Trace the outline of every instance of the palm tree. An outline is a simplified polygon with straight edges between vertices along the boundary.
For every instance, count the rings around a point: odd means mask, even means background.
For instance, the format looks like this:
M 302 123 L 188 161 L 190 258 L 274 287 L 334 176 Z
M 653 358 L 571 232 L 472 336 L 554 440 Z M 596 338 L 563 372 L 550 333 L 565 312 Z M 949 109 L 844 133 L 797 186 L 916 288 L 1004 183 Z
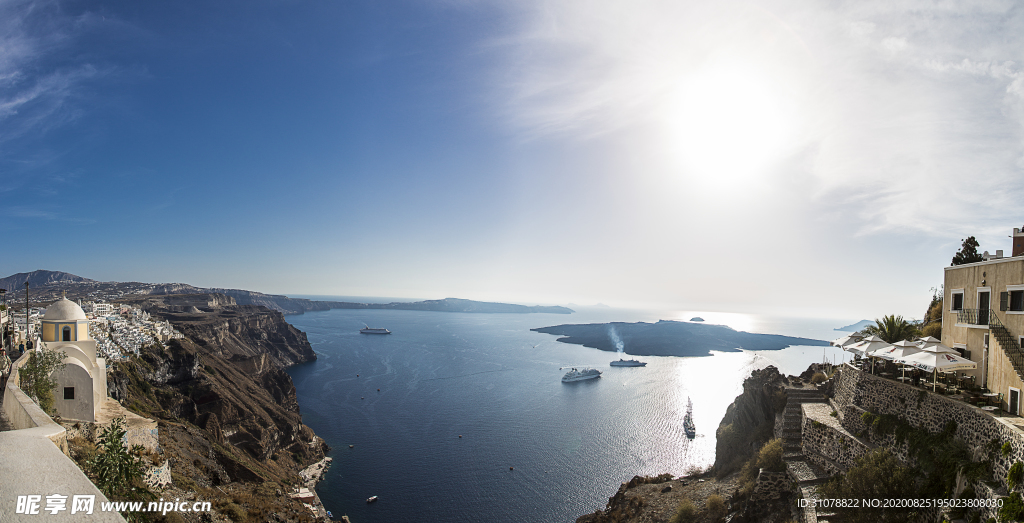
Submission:
M 903 316 L 889 315 L 880 319 L 876 319 L 876 325 L 870 325 L 862 329 L 864 333 L 870 335 L 876 335 L 887 343 L 892 343 L 903 340 L 912 340 L 920 336 L 920 332 L 916 326 L 903 319 Z

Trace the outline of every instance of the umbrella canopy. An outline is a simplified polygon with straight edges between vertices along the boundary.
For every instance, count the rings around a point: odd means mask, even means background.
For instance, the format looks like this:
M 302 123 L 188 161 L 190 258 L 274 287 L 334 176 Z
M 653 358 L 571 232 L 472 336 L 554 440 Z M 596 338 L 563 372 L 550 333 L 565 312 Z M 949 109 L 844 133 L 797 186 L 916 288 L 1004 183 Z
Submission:
M 922 351 L 896 360 L 896 362 L 912 366 L 927 371 L 949 372 L 959 370 L 975 369 L 977 365 L 975 362 L 961 357 L 955 354 L 930 352 Z
M 874 351 L 885 348 L 890 347 L 890 344 L 887 343 L 879 338 L 876 341 L 869 338 L 861 342 L 856 344 L 843 347 L 844 350 L 864 356 L 872 356 Z M 878 338 L 874 336 L 870 338 Z
M 921 352 L 921 348 L 915 344 L 908 342 L 898 342 L 889 347 L 877 350 L 871 353 L 870 355 L 891 361 L 894 361 L 916 353 Z M 900 345 L 903 343 L 908 343 L 905 345 Z
M 959 352 L 939 342 L 933 343 L 925 343 L 920 346 L 921 350 L 925 352 L 938 353 L 959 354 Z
M 839 347 L 843 347 L 847 345 L 851 345 L 859 342 L 863 340 L 863 336 L 859 334 L 855 333 L 837 339 L 830 342 L 831 345 Z
M 941 343 L 941 341 L 931 336 L 926 336 L 928 337 L 921 337 L 914 341 L 919 342 L 923 344 L 928 344 Z

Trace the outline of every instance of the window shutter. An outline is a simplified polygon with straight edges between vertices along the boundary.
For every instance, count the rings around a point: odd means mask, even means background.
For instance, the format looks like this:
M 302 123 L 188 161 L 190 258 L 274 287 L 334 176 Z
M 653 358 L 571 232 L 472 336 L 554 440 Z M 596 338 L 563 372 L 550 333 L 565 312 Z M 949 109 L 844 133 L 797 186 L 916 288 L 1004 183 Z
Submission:
M 1008 307 L 1009 292 L 1000 292 L 1000 311 L 1006 311 Z

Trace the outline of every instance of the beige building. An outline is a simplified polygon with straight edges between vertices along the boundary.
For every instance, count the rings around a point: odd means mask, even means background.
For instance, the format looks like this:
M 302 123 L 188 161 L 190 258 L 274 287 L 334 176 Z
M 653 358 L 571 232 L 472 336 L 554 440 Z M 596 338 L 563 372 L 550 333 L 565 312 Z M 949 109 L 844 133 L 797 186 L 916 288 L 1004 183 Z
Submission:
M 1024 353 L 1021 348 L 1024 343 L 1024 231 L 1014 228 L 1012 257 L 1002 257 L 1001 250 L 994 256 L 986 256 L 984 261 L 945 268 L 942 334 L 942 342 L 951 347 L 963 349 L 966 357 L 979 364 L 976 370 L 966 371 L 967 376 L 975 376 L 976 382 L 1003 396 L 1002 407 L 1013 414 L 1021 414 L 1021 392 L 1024 387 Z
M 106 365 L 105 359 L 97 357 L 97 343 L 89 336 L 88 321 L 82 308 L 65 297 L 48 307 L 41 321 L 41 339 L 45 348 L 64 352 L 64 370 L 55 372 L 52 377 L 59 384 L 54 392 L 55 407 L 61 418 L 93 422 L 107 400 Z

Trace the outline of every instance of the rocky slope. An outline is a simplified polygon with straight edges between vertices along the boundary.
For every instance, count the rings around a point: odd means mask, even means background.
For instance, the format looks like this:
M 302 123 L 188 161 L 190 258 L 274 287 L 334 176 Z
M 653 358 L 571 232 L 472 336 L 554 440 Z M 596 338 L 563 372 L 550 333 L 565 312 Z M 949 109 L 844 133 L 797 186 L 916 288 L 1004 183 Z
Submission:
M 327 447 L 301 420 L 294 386 L 284 367 L 316 358 L 304 334 L 285 322 L 282 313 L 255 306 L 239 306 L 228 295 L 214 295 L 150 296 L 125 300 L 148 311 L 153 316 L 168 320 L 187 337 L 144 348 L 139 357 L 115 364 L 108 374 L 108 394 L 135 412 L 160 420 L 160 445 L 171 460 L 175 486 L 189 492 L 212 496 L 224 502 L 241 506 L 245 521 L 263 521 L 273 513 L 288 514 L 285 521 L 309 520 L 309 512 L 283 494 L 301 482 L 298 471 L 322 459 Z

